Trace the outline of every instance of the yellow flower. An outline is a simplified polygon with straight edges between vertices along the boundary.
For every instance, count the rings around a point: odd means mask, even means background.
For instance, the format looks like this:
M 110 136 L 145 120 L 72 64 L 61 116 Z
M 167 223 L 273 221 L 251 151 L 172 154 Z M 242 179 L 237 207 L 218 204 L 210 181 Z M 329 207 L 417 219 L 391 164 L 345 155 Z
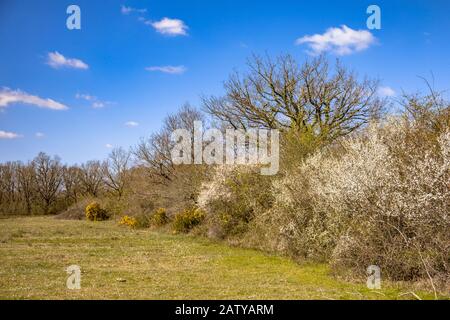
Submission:
M 129 217 L 128 215 L 124 215 L 119 222 L 119 225 L 123 225 L 128 226 L 132 228 L 133 228 L 137 226 L 137 220 L 133 217 Z

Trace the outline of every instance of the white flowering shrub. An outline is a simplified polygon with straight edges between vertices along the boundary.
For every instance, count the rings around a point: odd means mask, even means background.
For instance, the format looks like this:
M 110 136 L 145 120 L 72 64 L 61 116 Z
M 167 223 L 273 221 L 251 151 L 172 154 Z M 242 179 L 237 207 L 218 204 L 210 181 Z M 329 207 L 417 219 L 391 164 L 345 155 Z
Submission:
M 200 208 L 204 210 L 208 210 L 211 202 L 216 201 L 221 199 L 224 200 L 230 199 L 231 193 L 226 184 L 228 177 L 232 175 L 236 168 L 235 166 L 227 165 L 223 165 L 219 166 L 216 166 L 212 174 L 210 179 L 208 179 L 202 183 L 201 190 L 197 199 L 197 202 Z
M 371 126 L 363 134 L 342 140 L 338 148 L 324 150 L 307 159 L 296 171 L 274 184 L 275 203 L 271 218 L 273 224 L 278 226 L 277 239 L 278 245 L 290 254 L 311 258 L 330 259 L 335 267 L 362 273 L 368 265 L 375 264 L 381 267 L 385 275 L 393 279 L 405 280 L 448 275 L 450 256 L 450 223 L 449 219 L 450 199 L 449 158 L 450 134 L 448 130 L 440 134 L 435 141 L 426 140 L 411 127 L 407 121 L 393 120 L 382 126 Z

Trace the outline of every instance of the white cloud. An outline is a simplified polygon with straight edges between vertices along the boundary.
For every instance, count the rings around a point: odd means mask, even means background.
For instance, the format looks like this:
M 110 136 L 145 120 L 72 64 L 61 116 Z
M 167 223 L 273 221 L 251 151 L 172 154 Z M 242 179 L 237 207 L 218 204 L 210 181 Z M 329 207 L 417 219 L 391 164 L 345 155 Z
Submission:
M 92 105 L 93 108 L 101 108 L 105 107 L 105 103 L 104 102 L 96 101 L 97 102 L 93 102 Z
M 378 90 L 378 95 L 382 97 L 392 97 L 396 95 L 396 92 L 391 88 L 387 86 L 383 87 L 380 87 Z
M 39 138 L 44 138 L 45 136 L 45 134 L 41 132 L 37 132 L 35 135 L 36 138 L 41 139 Z
M 77 69 L 82 69 L 84 70 L 89 68 L 89 66 L 81 60 L 73 58 L 67 58 L 58 52 L 54 51 L 56 52 L 50 52 L 48 53 L 48 57 L 47 64 L 56 69 L 58 68 L 65 67 Z
M 187 70 L 187 68 L 186 67 L 181 65 L 182 66 L 158 66 L 148 67 L 144 69 L 151 72 L 156 72 L 154 71 L 161 72 L 171 74 L 182 74 L 186 72 Z
M 94 108 L 102 108 L 106 106 L 107 105 L 113 104 L 113 102 L 106 101 L 102 101 L 100 100 L 95 96 L 88 94 L 82 94 L 78 93 L 74 96 L 78 99 L 87 100 L 85 101 L 91 102 L 91 106 Z
M 148 25 L 150 25 L 158 32 L 162 34 L 175 36 L 180 35 L 187 35 L 187 31 L 188 27 L 186 25 L 182 20 L 176 19 L 171 19 L 166 17 L 162 19 L 162 20 L 154 22 L 148 21 L 143 22 Z
M 129 7 L 122 5 L 121 8 L 121 13 L 125 15 L 127 15 L 133 12 L 140 13 L 146 13 L 147 11 L 147 9 L 139 9 L 131 7 Z
M 109 149 L 112 149 L 113 147 L 113 145 L 111 144 L 106 144 L 105 147 Z
M 129 121 L 125 123 L 125 126 L 130 127 L 135 127 L 139 126 L 139 123 L 134 121 Z
M 14 139 L 22 137 L 22 136 L 16 133 L 4 131 L 0 130 L 0 139 Z
M 308 35 L 300 38 L 296 40 L 296 45 L 307 44 L 311 50 L 310 54 L 316 55 L 326 51 L 330 51 L 338 55 L 346 55 L 367 49 L 371 45 L 377 40 L 372 34 L 372 33 L 366 30 L 354 30 L 344 25 L 342 27 L 330 28 L 323 34 L 315 34 L 310 36 Z
M 5 87 L 0 89 L 0 109 L 14 103 L 20 103 L 34 105 L 39 107 L 44 108 L 55 110 L 64 110 L 69 108 L 65 105 L 55 101 L 51 99 L 47 99 L 41 98 L 37 96 L 31 95 L 27 93 L 20 90 L 12 90 Z
M 75 97 L 78 99 L 82 99 L 88 101 L 95 101 L 97 98 L 94 96 L 87 94 L 81 94 L 77 93 Z

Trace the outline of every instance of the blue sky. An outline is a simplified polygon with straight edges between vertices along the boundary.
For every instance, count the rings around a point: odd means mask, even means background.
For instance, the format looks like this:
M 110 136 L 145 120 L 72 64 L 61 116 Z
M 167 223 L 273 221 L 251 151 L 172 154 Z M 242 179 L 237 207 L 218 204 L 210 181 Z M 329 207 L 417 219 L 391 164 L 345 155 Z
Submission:
M 274 55 L 291 53 L 300 63 L 312 54 L 311 40 L 331 57 L 336 56 L 360 74 L 381 79 L 385 94 L 397 96 L 402 90 L 411 91 L 421 90 L 424 86 L 418 76 L 429 77 L 432 71 L 437 89 L 450 89 L 450 1 L 444 1 L 299 1 L 247 1 L 241 0 L 213 1 L 63 0 L 0 0 L 0 161 L 32 159 L 39 151 L 60 155 L 64 162 L 77 163 L 92 159 L 103 159 L 114 146 L 130 147 L 159 127 L 162 119 L 186 102 L 199 107 L 201 95 L 223 94 L 222 84 L 233 70 L 245 70 L 246 59 L 253 53 Z M 66 9 L 73 3 L 81 8 L 81 30 L 68 30 L 66 26 Z M 381 7 L 381 30 L 368 30 L 366 9 L 371 3 Z M 326 42 L 330 35 L 336 42 Z M 303 44 L 295 43 L 303 37 Z

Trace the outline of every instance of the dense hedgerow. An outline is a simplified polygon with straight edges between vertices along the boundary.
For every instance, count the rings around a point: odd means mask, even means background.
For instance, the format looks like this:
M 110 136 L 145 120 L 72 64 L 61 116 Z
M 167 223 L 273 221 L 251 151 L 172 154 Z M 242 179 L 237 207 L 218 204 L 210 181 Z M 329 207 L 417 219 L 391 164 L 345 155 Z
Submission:
M 271 223 L 264 221 L 267 225 L 274 225 L 278 229 L 277 246 L 295 256 L 330 260 L 336 268 L 362 274 L 368 265 L 375 264 L 381 267 L 385 276 L 397 280 L 413 280 L 429 277 L 445 278 L 449 273 L 450 241 L 448 212 L 450 208 L 449 165 L 450 136 L 448 131 L 440 134 L 434 142 L 415 140 L 417 132 L 410 132 L 406 122 L 395 121 L 383 126 L 370 128 L 365 134 L 342 141 L 339 152 L 324 150 L 305 161 L 297 170 L 275 184 L 274 192 L 276 203 L 270 217 Z M 420 143 L 421 147 L 412 148 L 412 143 Z
M 444 124 L 439 130 L 423 128 L 421 123 L 405 119 L 397 118 L 370 127 L 350 137 L 345 137 L 307 157 L 295 167 L 291 167 L 280 179 L 273 179 L 270 187 L 255 182 L 261 177 L 252 174 L 253 182 L 247 175 L 249 169 L 236 168 L 232 170 L 220 168 L 212 181 L 207 183 L 198 200 L 208 213 L 208 220 L 221 230 L 226 230 L 231 218 L 245 222 L 245 233 L 240 236 L 243 243 L 265 250 L 282 252 L 298 259 L 308 259 L 331 262 L 335 269 L 362 275 L 368 266 L 374 264 L 380 266 L 385 277 L 396 280 L 413 280 L 424 279 L 445 280 L 449 274 L 450 248 L 450 221 L 448 215 L 450 211 L 449 165 L 450 161 L 450 133 Z M 245 213 L 250 214 L 251 219 L 241 217 Z M 258 198 L 266 201 L 258 203 Z M 223 221 L 224 214 L 228 220 Z

